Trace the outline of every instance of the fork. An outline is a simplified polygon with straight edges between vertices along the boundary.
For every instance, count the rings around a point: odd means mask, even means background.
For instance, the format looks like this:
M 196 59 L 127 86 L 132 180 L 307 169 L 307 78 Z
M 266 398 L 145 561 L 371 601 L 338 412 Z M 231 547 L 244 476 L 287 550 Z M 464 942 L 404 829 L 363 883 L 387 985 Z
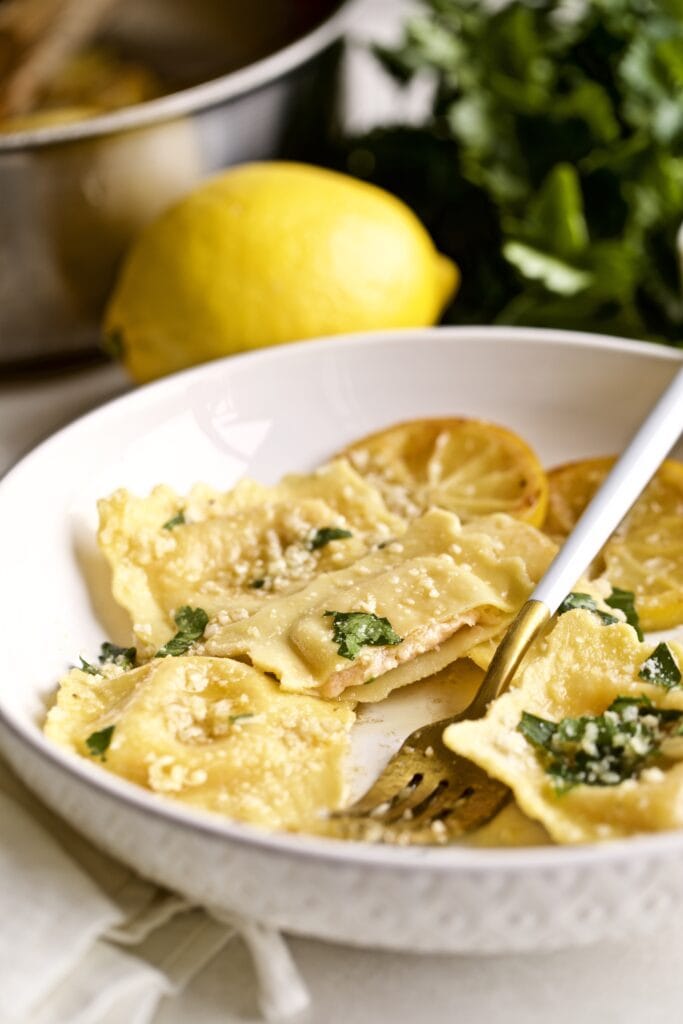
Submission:
M 543 577 L 510 626 L 492 660 L 479 689 L 467 708 L 453 717 L 416 729 L 404 742 L 372 786 L 356 803 L 330 816 L 327 832 L 333 836 L 371 842 L 392 842 L 402 844 L 432 844 L 453 841 L 489 822 L 511 797 L 510 789 L 468 759 L 448 751 L 442 739 L 445 728 L 460 721 L 484 717 L 489 704 L 507 689 L 525 653 L 646 486 L 683 431 L 683 371 L 681 367 L 599 489 Z

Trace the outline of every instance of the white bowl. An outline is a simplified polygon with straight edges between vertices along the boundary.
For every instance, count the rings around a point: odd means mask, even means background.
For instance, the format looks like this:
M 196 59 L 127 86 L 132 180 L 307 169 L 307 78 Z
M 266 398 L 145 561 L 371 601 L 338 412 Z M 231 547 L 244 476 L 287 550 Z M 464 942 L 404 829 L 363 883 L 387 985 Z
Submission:
M 418 330 L 308 342 L 208 364 L 134 392 L 81 419 L 36 449 L 0 483 L 0 621 L 3 625 L 0 689 L 0 747 L 20 776 L 49 805 L 91 839 L 144 874 L 202 904 L 249 913 L 264 922 L 294 932 L 358 944 L 419 951 L 485 952 L 556 948 L 657 927 L 683 900 L 683 832 L 653 835 L 597 846 L 486 850 L 461 847 L 408 849 L 366 845 L 264 832 L 178 807 L 50 745 L 40 733 L 45 705 L 59 675 L 79 652 L 92 652 L 106 636 L 124 639 L 103 583 L 102 564 L 94 544 L 95 498 L 122 484 L 140 492 L 163 480 L 183 490 L 199 478 L 227 487 L 245 473 L 269 482 L 285 471 L 311 467 L 351 439 L 393 421 L 414 416 L 458 414 L 488 418 L 510 426 L 531 441 L 546 463 L 619 450 L 681 363 L 678 352 L 649 345 L 570 333 L 499 328 Z

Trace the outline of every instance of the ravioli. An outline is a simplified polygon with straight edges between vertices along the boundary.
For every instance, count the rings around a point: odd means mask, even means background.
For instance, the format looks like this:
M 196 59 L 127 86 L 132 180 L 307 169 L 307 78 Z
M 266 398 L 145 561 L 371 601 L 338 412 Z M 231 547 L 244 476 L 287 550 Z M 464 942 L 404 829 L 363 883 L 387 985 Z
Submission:
M 651 642 L 640 643 L 634 630 L 625 624 L 604 625 L 592 612 L 577 610 L 564 614 L 528 655 L 512 689 L 494 702 L 484 720 L 460 722 L 446 729 L 443 742 L 456 753 L 471 758 L 491 775 L 510 786 L 521 810 L 544 826 L 553 839 L 560 843 L 582 843 L 683 826 L 683 760 L 683 735 L 662 742 L 663 760 L 647 763 L 631 777 L 608 784 L 579 783 L 560 790 L 534 746 L 519 729 L 523 712 L 554 722 L 582 716 L 602 716 L 617 698 L 648 698 L 656 712 L 683 711 L 683 688 L 651 684 L 638 676 L 655 645 Z M 670 643 L 675 661 L 683 667 L 683 649 Z
M 285 690 L 319 692 L 331 698 L 393 670 L 404 669 L 395 685 L 405 685 L 439 669 L 451 659 L 467 654 L 467 644 L 462 644 L 440 664 L 420 668 L 420 656 L 443 646 L 460 631 L 483 625 L 498 631 L 521 606 L 553 557 L 556 547 L 537 530 L 505 515 L 486 517 L 463 526 L 455 514 L 434 508 L 412 523 L 401 539 L 372 552 L 345 569 L 320 575 L 295 594 L 273 599 L 248 619 L 224 626 L 214 621 L 205 632 L 204 654 L 247 660 L 256 667 L 274 675 Z M 343 615 L 355 614 L 387 621 L 400 642 L 362 648 L 355 657 L 343 657 L 334 636 L 332 613 Z M 479 642 L 483 635 L 471 632 L 472 644 Z
M 597 607 L 607 614 L 620 618 L 624 618 L 623 613 L 606 604 L 605 600 L 612 592 L 612 585 L 605 577 L 590 581 L 581 578 L 577 583 L 573 591 L 589 595 L 594 598 Z M 484 638 L 468 652 L 468 658 L 474 662 L 478 667 L 486 671 L 490 664 L 497 648 L 503 639 L 507 626 L 503 629 L 496 631 L 495 635 Z
M 129 612 L 141 651 L 150 656 L 174 633 L 173 612 L 184 604 L 201 608 L 224 623 L 251 615 L 273 595 L 296 591 L 317 574 L 351 564 L 374 544 L 398 535 L 405 529 L 403 521 L 388 512 L 380 496 L 343 459 L 308 475 L 292 475 L 271 489 L 245 479 L 231 492 L 221 493 L 199 484 L 183 499 L 168 487 L 157 487 L 148 498 L 138 498 L 121 489 L 99 503 L 100 519 L 99 543 L 111 567 L 113 597 Z
M 492 624 L 481 623 L 476 625 L 464 625 L 445 641 L 432 649 L 364 683 L 349 687 L 343 691 L 343 699 L 361 703 L 375 703 L 385 699 L 392 691 L 449 670 L 457 662 L 460 666 L 464 658 L 470 659 L 471 652 L 484 650 L 491 643 L 500 636 L 500 627 L 498 623 Z
M 48 714 L 44 733 L 58 744 L 93 760 L 101 750 L 101 763 L 108 770 L 159 794 L 242 821 L 265 827 L 299 830 L 312 829 L 322 813 L 340 806 L 344 796 L 343 766 L 354 713 L 348 706 L 308 696 L 283 693 L 273 681 L 251 667 L 226 659 L 180 657 L 156 659 L 141 667 L 125 672 L 108 665 L 96 676 L 74 668 L 61 682 L 55 705 Z M 103 749 L 102 736 L 109 744 Z

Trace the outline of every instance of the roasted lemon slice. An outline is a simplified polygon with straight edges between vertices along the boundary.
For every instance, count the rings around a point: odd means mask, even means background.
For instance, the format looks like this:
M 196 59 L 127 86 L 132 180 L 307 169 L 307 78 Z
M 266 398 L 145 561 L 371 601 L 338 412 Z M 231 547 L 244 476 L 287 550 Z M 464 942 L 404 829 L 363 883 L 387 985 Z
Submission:
M 392 511 L 409 518 L 419 515 L 432 505 L 454 511 L 464 522 L 483 515 L 502 512 L 538 527 L 545 517 L 547 501 L 547 479 L 539 460 L 530 447 L 513 432 L 494 424 L 477 420 L 476 419 L 422 419 L 399 424 L 359 440 L 343 451 L 356 470 L 376 486 Z
M 568 536 L 585 508 L 605 478 L 615 461 L 615 457 L 599 457 L 564 464 L 548 472 L 549 491 L 547 513 L 542 529 L 555 540 L 560 543 Z
M 594 567 L 597 572 L 603 572 L 613 586 L 633 591 L 643 630 L 667 629 L 683 623 L 683 463 L 667 459 L 603 550 Z M 550 487 L 548 513 L 543 529 L 555 539 L 561 540 L 568 534 L 615 461 L 613 456 L 580 461 L 562 466 L 549 473 Z

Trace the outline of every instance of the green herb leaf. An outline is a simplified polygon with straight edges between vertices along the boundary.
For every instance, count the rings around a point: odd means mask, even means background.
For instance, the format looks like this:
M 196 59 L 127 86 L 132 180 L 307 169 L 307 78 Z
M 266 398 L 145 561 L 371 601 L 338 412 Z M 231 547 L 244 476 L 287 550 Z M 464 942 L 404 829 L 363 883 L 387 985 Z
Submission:
M 614 587 L 610 596 L 605 599 L 605 603 L 614 608 L 623 612 L 626 617 L 627 623 L 633 627 L 636 632 L 638 638 L 642 643 L 644 636 L 639 621 L 639 617 L 635 605 L 635 596 L 633 592 Z
M 352 660 L 356 658 L 363 646 L 375 646 L 396 645 L 402 642 L 402 638 L 394 631 L 387 617 L 379 617 L 373 613 L 353 612 L 326 611 L 324 616 L 332 616 L 333 641 L 338 644 L 338 652 L 342 657 Z
M 101 646 L 101 651 L 99 657 L 100 664 L 112 663 L 123 669 L 130 669 L 134 668 L 137 651 L 135 647 L 125 648 L 109 642 L 104 642 Z
M 309 550 L 313 551 L 318 550 L 324 547 L 332 541 L 349 538 L 353 536 L 352 532 L 345 529 L 333 527 L 325 527 L 317 530 L 308 544 Z
M 561 163 L 556 165 L 546 178 L 538 194 L 519 227 L 519 232 L 530 245 L 545 247 L 551 239 L 553 256 L 569 260 L 585 253 L 590 241 L 586 223 L 584 205 L 579 176 L 576 167 Z
M 647 682 L 663 687 L 669 690 L 681 684 L 681 672 L 670 648 L 667 643 L 663 642 L 656 646 L 652 653 L 640 668 L 639 677 Z
M 85 742 L 91 756 L 98 756 L 105 761 L 105 755 L 110 745 L 115 726 L 111 725 L 88 736 Z
M 551 740 L 557 728 L 556 723 L 544 719 L 527 712 L 523 712 L 518 728 L 528 741 L 536 746 L 547 747 Z
M 683 712 L 670 709 L 657 709 L 646 696 L 634 697 L 618 696 L 602 715 L 571 717 L 555 722 L 524 712 L 517 728 L 534 748 L 557 793 L 562 793 L 576 785 L 611 786 L 638 775 L 642 769 L 658 759 L 662 740 L 678 733 L 683 725 Z
M 605 612 L 598 608 L 595 599 L 587 594 L 576 592 L 568 595 L 559 606 L 557 614 L 560 615 L 573 610 L 580 609 L 591 611 L 598 616 L 605 625 L 609 625 L 619 623 L 620 619 Z
M 105 641 L 101 646 L 99 657 L 99 664 L 113 663 L 124 669 L 129 669 L 134 668 L 137 651 L 135 647 L 125 648 Z M 101 669 L 97 666 L 80 657 L 81 664 L 80 669 L 90 675 L 97 675 L 101 674 Z
M 185 654 L 195 642 L 202 638 L 209 619 L 207 613 L 201 608 L 192 609 L 188 606 L 183 606 L 174 614 L 174 619 L 179 631 L 156 653 L 155 657 L 177 656 Z
M 162 528 L 167 530 L 171 530 L 180 525 L 184 525 L 186 522 L 184 510 L 182 508 L 176 515 L 165 522 Z
M 620 711 L 629 706 L 644 707 L 653 707 L 653 702 L 646 695 L 642 694 L 634 697 L 623 695 L 618 696 L 610 705 L 611 710 Z
M 579 609 L 583 609 L 595 612 L 597 611 L 597 606 L 595 600 L 592 596 L 583 593 L 575 592 L 568 594 L 558 608 L 557 614 L 560 615 L 572 610 Z
M 244 720 L 251 719 L 255 717 L 253 713 L 244 713 L 240 714 L 232 715 L 228 719 L 231 724 Z
M 502 251 L 505 258 L 530 282 L 539 281 L 547 291 L 568 298 L 586 290 L 592 282 L 590 274 L 550 254 L 519 241 L 510 240 L 504 244 Z

